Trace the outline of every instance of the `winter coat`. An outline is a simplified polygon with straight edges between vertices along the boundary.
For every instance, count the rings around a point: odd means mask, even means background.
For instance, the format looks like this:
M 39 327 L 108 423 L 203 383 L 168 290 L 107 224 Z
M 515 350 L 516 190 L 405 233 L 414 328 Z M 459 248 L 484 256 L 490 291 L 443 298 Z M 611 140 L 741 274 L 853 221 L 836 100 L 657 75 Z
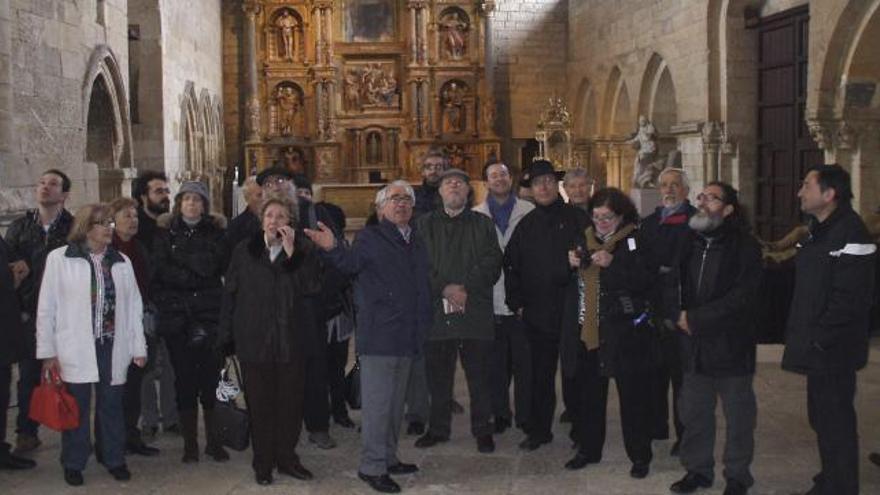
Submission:
M 0 326 L 0 366 L 6 366 L 16 363 L 22 356 L 26 339 L 25 331 L 21 321 L 21 314 L 19 302 L 14 285 L 14 278 L 11 270 L 8 265 L 10 258 L 9 248 L 4 240 L 0 237 L 0 322 L 4 322 Z
M 296 236 L 294 254 L 289 258 L 283 248 L 274 261 L 270 259 L 263 232 L 259 231 L 249 239 L 240 242 L 233 252 L 225 280 L 222 313 L 218 335 L 217 345 L 223 348 L 233 341 L 236 355 L 243 363 L 287 363 L 303 361 L 306 354 L 306 332 L 314 328 L 313 314 L 303 308 L 303 297 L 320 292 L 320 267 L 314 245 L 303 236 Z
M 692 232 L 680 266 L 682 308 L 687 311 L 687 320 L 691 335 L 678 331 L 683 370 L 687 372 L 717 377 L 741 376 L 755 373 L 757 337 L 755 314 L 758 290 L 762 280 L 762 266 L 760 245 L 752 235 L 726 222 L 708 236 Z
M 503 264 L 505 279 L 506 301 L 508 308 L 515 313 L 522 308 L 524 320 L 536 336 L 559 340 L 561 328 L 566 289 L 571 281 L 572 272 L 568 263 L 568 251 L 575 246 L 583 243 L 583 234 L 590 222 L 584 210 L 564 203 L 560 199 L 548 206 L 539 205 L 524 217 L 514 231 L 505 251 Z
M 53 250 L 47 257 L 42 287 L 40 292 L 36 324 L 36 359 L 58 358 L 62 380 L 71 383 L 97 383 L 99 379 L 92 315 L 92 268 L 88 253 L 81 245 L 71 245 Z M 147 354 L 142 322 L 143 306 L 132 266 L 128 258 L 109 246 L 105 255 L 111 260 L 111 273 L 115 290 L 114 335 L 113 339 L 111 385 L 120 385 L 126 382 L 127 372 L 133 358 L 146 358 Z
M 434 311 L 433 326 L 428 338 L 432 340 L 465 339 L 492 340 L 494 336 L 493 288 L 501 273 L 502 255 L 492 221 L 484 216 L 467 208 L 455 217 L 450 217 L 444 209 L 437 209 L 419 218 L 417 222 L 418 234 L 427 246 L 430 262 L 432 300 Z M 464 312 L 445 313 L 442 292 L 449 283 L 463 285 L 468 295 Z
M 144 246 L 148 253 L 151 253 L 155 243 L 155 238 L 159 228 L 157 224 L 157 220 L 147 214 L 143 207 L 138 207 L 138 230 L 134 237 Z M 165 221 L 167 222 L 167 216 Z
M 360 355 L 414 356 L 422 353 L 424 341 L 432 323 L 431 291 L 427 248 L 414 229 L 410 235 L 410 242 L 406 242 L 396 226 L 384 219 L 379 224 L 366 227 L 360 231 L 350 248 L 339 242 L 332 251 L 325 253 L 324 257 L 345 274 L 358 276 L 355 280 L 355 304 L 357 309 L 356 350 Z
M 429 213 L 442 206 L 442 200 L 439 194 L 438 186 L 434 185 L 430 185 L 425 182 L 422 185 L 414 188 L 415 198 L 415 203 L 413 207 L 413 221 L 428 213 Z
M 810 236 L 800 244 L 795 260 L 795 286 L 787 328 L 786 345 L 782 363 L 783 369 L 804 374 L 817 374 L 847 372 L 861 369 L 866 365 L 868 356 L 868 337 L 876 267 L 876 247 L 860 217 L 847 205 L 840 205 L 824 222 L 812 221 L 810 225 Z
M 510 240 L 516 227 L 525 215 L 534 209 L 534 204 L 524 200 L 516 199 L 510 217 L 508 227 L 503 234 L 496 224 L 495 229 L 500 249 L 503 252 Z M 500 276 L 493 289 L 493 306 L 495 315 L 512 315 L 513 313 L 507 306 L 505 300 L 506 296 L 505 289 L 504 273 L 502 271 Z M 473 210 L 486 216 L 492 219 L 488 203 L 484 202 L 473 208 Z
M 195 227 L 189 227 L 180 216 L 161 215 L 158 224 L 160 228 L 156 235 L 152 256 L 151 294 L 159 312 L 158 330 L 160 335 L 171 335 L 187 331 L 189 327 L 197 325 L 203 327 L 211 336 L 215 334 L 221 304 L 223 283 L 222 278 L 228 264 L 228 248 L 224 240 L 225 217 L 205 215 Z
M 649 307 L 647 296 L 654 278 L 643 250 L 639 247 L 637 231 L 633 231 L 630 235 L 619 240 L 612 252 L 613 259 L 609 267 L 600 269 L 599 280 L 599 306 L 585 302 L 584 311 L 598 311 L 599 333 L 599 371 L 604 377 L 649 370 L 653 366 L 652 355 L 656 337 L 656 331 L 647 313 Z M 580 338 L 582 324 L 579 320 L 581 289 L 577 272 L 570 269 L 570 279 L 565 296 L 564 323 L 560 347 L 563 371 L 566 376 L 574 376 L 578 351 L 583 344 Z M 585 255 L 582 260 L 582 267 L 589 267 L 590 259 Z M 585 241 L 581 241 L 581 246 L 586 247 Z
M 680 309 L 678 299 L 666 300 L 665 296 L 671 293 L 670 288 L 677 290 L 678 276 L 675 272 L 682 254 L 691 240 L 691 230 L 687 222 L 697 210 L 686 200 L 681 210 L 662 220 L 663 207 L 656 208 L 654 212 L 642 220 L 639 227 L 638 241 L 643 250 L 650 268 L 657 277 L 650 291 L 649 299 L 652 305 L 652 312 L 656 322 L 672 318 Z M 665 330 L 662 325 L 659 330 Z
M 249 240 L 261 230 L 261 225 L 260 218 L 249 209 L 246 209 L 231 220 L 226 231 L 225 236 L 228 248 L 231 253 L 243 240 Z
M 39 216 L 39 211 L 34 209 L 12 222 L 7 231 L 6 240 L 11 251 L 10 262 L 23 260 L 27 263 L 30 273 L 22 282 L 17 291 L 20 299 L 21 310 L 33 317 L 36 311 L 44 267 L 48 253 L 67 244 L 67 238 L 73 223 L 73 217 L 67 210 L 63 210 L 50 226 L 48 233 L 44 232 Z

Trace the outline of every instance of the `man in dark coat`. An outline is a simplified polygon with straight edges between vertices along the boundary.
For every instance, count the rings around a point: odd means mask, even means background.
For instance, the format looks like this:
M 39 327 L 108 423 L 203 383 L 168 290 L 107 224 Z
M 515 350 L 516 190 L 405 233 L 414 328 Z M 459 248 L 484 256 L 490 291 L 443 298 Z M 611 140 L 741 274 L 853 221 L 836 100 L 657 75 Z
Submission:
M 12 365 L 20 359 L 23 345 L 26 335 L 21 324 L 21 313 L 18 299 L 15 292 L 16 287 L 20 284 L 21 278 L 14 275 L 9 265 L 9 247 L 4 240 L 0 237 L 0 319 L 3 323 L 0 327 L 0 428 L 0 470 L 18 470 L 34 468 L 36 464 L 33 460 L 17 456 L 10 452 L 10 445 L 6 443 L 7 421 L 7 415 L 10 399 L 10 391 L 12 372 Z
M 579 243 L 589 222 L 586 213 L 581 209 L 564 203 L 558 194 L 558 180 L 551 163 L 541 159 L 530 166 L 530 186 L 537 207 L 526 215 L 516 228 L 505 250 L 503 266 L 504 268 L 507 306 L 525 323 L 532 353 L 533 378 L 531 420 L 526 429 L 528 436 L 519 446 L 526 450 L 534 450 L 553 440 L 551 430 L 556 404 L 555 386 L 565 293 L 571 277 L 568 261 L 568 250 Z
M 415 188 L 416 200 L 413 216 L 416 219 L 425 214 L 441 206 L 442 202 L 439 192 L 440 175 L 449 168 L 449 162 L 444 152 L 438 148 L 431 147 L 426 153 L 422 160 L 422 171 L 423 182 L 421 186 Z
M 170 191 L 165 173 L 158 171 L 149 170 L 141 172 L 133 184 L 132 197 L 139 203 L 138 214 L 138 231 L 136 238 L 148 251 L 152 250 L 155 235 L 158 227 L 157 222 L 158 217 L 170 210 Z
M 724 495 L 743 495 L 754 482 L 750 469 L 754 451 L 754 433 L 757 409 L 753 385 L 757 339 L 754 307 L 762 271 L 760 245 L 748 232 L 739 206 L 737 190 L 725 183 L 711 181 L 697 197 L 698 212 L 688 221 L 692 232 L 676 273 L 681 278 L 681 310 L 677 318 L 666 320 L 678 326 L 684 374 L 679 406 L 684 429 L 680 449 L 680 460 L 688 473 L 670 488 L 675 493 L 688 493 L 713 484 L 714 474 L 715 414 L 717 399 L 721 399 L 727 430 L 724 454 L 726 486 Z
M 809 215 L 809 237 L 802 241 L 795 258 L 795 283 L 782 364 L 784 369 L 807 376 L 807 410 L 811 427 L 816 432 L 822 469 L 814 478 L 814 486 L 808 493 L 812 495 L 854 495 L 859 493 L 859 470 L 857 420 L 853 402 L 856 389 L 856 372 L 866 366 L 868 355 L 868 339 L 876 260 L 876 247 L 860 217 L 851 207 L 852 192 L 849 174 L 839 165 L 820 165 L 809 170 L 798 194 L 803 212 Z
M 492 221 L 467 207 L 467 201 L 470 190 L 468 174 L 452 167 L 442 174 L 439 189 L 444 206 L 421 217 L 417 222 L 419 234 L 427 246 L 431 262 L 431 275 L 434 322 L 426 346 L 426 369 L 431 408 L 428 432 L 416 441 L 416 447 L 426 448 L 450 439 L 453 391 L 456 362 L 459 355 L 465 372 L 470 397 L 471 431 L 477 441 L 478 450 L 484 454 L 495 450 L 491 420 L 490 355 L 493 350 L 494 331 L 493 308 L 493 287 L 500 274 L 502 257 Z
M 71 181 L 63 172 L 53 169 L 45 172 L 41 175 L 36 188 L 37 208 L 28 211 L 24 216 L 13 221 L 7 232 L 6 237 L 10 252 L 9 260 L 14 276 L 22 281 L 17 290 L 21 312 L 21 321 L 25 328 L 27 336 L 24 343 L 23 354 L 18 363 L 20 376 L 17 391 L 18 404 L 16 453 L 23 453 L 35 450 L 41 443 L 38 437 L 38 424 L 29 418 L 29 405 L 32 391 L 40 382 L 41 364 L 35 357 L 35 329 L 37 301 L 46 258 L 50 251 L 67 244 L 67 238 L 73 222 L 73 216 L 63 207 L 71 187 Z
M 669 303 L 663 301 L 664 289 L 678 282 L 678 276 L 673 277 L 673 269 L 690 237 L 688 221 L 697 210 L 688 201 L 689 183 L 686 173 L 683 169 L 667 168 L 661 172 L 658 178 L 662 204 L 651 214 L 642 220 L 639 230 L 639 244 L 644 247 L 650 268 L 657 276 L 650 296 L 655 324 L 658 329 L 656 371 L 653 376 L 652 438 L 658 440 L 669 439 L 669 403 L 668 394 L 671 381 L 673 396 L 673 411 L 676 440 L 672 448 L 672 455 L 677 455 L 683 428 L 679 415 L 678 401 L 682 380 L 681 364 L 675 332 L 662 325 L 662 320 L 671 316 L 662 314 L 661 308 L 669 307 Z
M 251 176 L 246 179 L 242 187 L 244 199 L 247 205 L 246 209 L 234 217 L 230 222 L 226 232 L 227 243 L 231 252 L 241 242 L 246 239 L 250 239 L 261 230 L 260 225 L 259 215 L 263 200 L 262 189 L 255 176 Z
M 419 469 L 416 465 L 400 462 L 397 453 L 398 437 L 403 416 L 404 399 L 412 362 L 423 350 L 424 341 L 432 323 L 431 289 L 428 254 L 425 244 L 410 225 L 415 195 L 411 186 L 404 181 L 395 181 L 379 191 L 376 198 L 377 210 L 382 212 L 380 224 L 369 226 L 359 233 L 350 249 L 338 240 L 329 227 L 319 223 L 319 231 L 306 228 L 305 233 L 320 247 L 325 250 L 327 259 L 346 274 L 355 276 L 355 301 L 358 311 L 358 319 L 356 347 L 359 357 L 362 401 L 362 449 L 358 476 L 375 490 L 386 493 L 400 492 L 400 487 L 388 474 L 411 474 Z

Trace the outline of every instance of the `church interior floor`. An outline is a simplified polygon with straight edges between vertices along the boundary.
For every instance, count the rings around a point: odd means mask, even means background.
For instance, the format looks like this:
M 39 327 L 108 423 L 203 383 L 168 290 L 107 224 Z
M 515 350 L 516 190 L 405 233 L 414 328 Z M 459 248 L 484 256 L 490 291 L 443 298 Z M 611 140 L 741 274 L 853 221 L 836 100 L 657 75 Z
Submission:
M 458 369 L 455 398 L 466 407 L 466 414 L 454 416 L 452 440 L 427 450 L 414 448 L 414 438 L 401 432 L 400 460 L 419 464 L 419 474 L 395 477 L 405 493 L 438 495 L 495 494 L 624 494 L 631 495 L 668 494 L 668 486 L 684 474 L 677 458 L 669 456 L 672 440 L 654 442 L 654 459 L 649 477 L 640 481 L 631 478 L 621 436 L 616 391 L 609 394 L 607 439 L 602 463 L 576 472 L 565 471 L 563 464 L 574 454 L 567 436 L 569 425 L 554 423 L 554 442 L 527 454 L 516 448 L 523 435 L 516 429 L 495 437 L 497 448 L 495 454 L 479 454 L 469 431 L 467 391 L 462 370 Z M 358 432 L 333 425 L 330 432 L 340 444 L 333 450 L 320 450 L 308 441 L 304 431 L 298 450 L 304 465 L 315 473 L 315 480 L 304 482 L 276 473 L 274 484 L 266 487 L 256 485 L 250 465 L 251 451 L 231 452 L 231 461 L 221 464 L 202 458 L 201 463 L 181 465 L 182 441 L 177 435 L 160 434 L 153 445 L 163 450 L 158 458 L 128 457 L 133 477 L 129 483 L 119 484 L 91 458 L 84 474 L 87 485 L 79 489 L 66 486 L 59 463 L 60 434 L 43 429 L 41 433 L 43 444 L 34 455 L 39 467 L 27 472 L 0 472 L 0 491 L 4 494 L 83 493 L 96 494 L 247 494 L 251 493 L 318 494 L 374 494 L 357 476 L 359 445 Z M 753 473 L 757 481 L 750 494 L 788 494 L 808 489 L 819 464 L 815 438 L 807 423 L 805 378 L 780 370 L 781 346 L 761 346 L 755 385 L 759 406 Z M 880 493 L 880 468 L 867 461 L 868 452 L 880 449 L 880 338 L 872 341 L 871 364 L 859 374 L 856 404 L 859 420 L 862 493 Z M 721 458 L 724 432 L 719 410 L 719 430 L 716 439 L 716 484 L 700 493 L 721 494 L 724 488 Z M 359 413 L 352 410 L 352 418 L 359 423 Z M 7 438 L 14 441 L 14 431 L 10 427 Z

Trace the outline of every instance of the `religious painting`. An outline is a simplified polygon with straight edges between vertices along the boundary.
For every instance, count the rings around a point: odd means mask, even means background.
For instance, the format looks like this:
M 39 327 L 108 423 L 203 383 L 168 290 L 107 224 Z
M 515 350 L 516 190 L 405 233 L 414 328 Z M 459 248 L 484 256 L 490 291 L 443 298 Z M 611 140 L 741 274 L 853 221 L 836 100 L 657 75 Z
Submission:
M 367 61 L 350 62 L 345 65 L 343 76 L 343 108 L 350 113 L 359 113 L 373 111 L 396 110 L 400 109 L 401 95 L 396 63 L 392 60 L 371 60 Z
M 396 40 L 396 15 L 395 0 L 347 0 L 345 8 L 345 41 L 350 42 L 392 42 Z

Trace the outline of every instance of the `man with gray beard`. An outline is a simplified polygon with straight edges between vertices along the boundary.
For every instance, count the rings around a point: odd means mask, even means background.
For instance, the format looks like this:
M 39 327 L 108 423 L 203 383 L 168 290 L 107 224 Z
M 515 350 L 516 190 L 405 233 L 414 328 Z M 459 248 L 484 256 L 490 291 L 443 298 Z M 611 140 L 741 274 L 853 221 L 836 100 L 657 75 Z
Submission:
M 724 455 L 726 487 L 723 495 L 743 495 L 754 482 L 750 470 L 754 449 L 753 435 L 756 423 L 756 402 L 753 386 L 757 340 L 753 309 L 761 276 L 761 252 L 758 242 L 749 232 L 739 204 L 737 191 L 727 183 L 710 182 L 697 197 L 697 211 L 688 222 L 692 232 L 678 267 L 681 305 L 677 316 L 665 321 L 679 330 L 682 364 L 684 373 L 679 407 L 684 429 L 680 447 L 680 460 L 688 473 L 669 488 L 675 493 L 690 493 L 714 484 L 715 403 L 720 397 L 727 427 Z

